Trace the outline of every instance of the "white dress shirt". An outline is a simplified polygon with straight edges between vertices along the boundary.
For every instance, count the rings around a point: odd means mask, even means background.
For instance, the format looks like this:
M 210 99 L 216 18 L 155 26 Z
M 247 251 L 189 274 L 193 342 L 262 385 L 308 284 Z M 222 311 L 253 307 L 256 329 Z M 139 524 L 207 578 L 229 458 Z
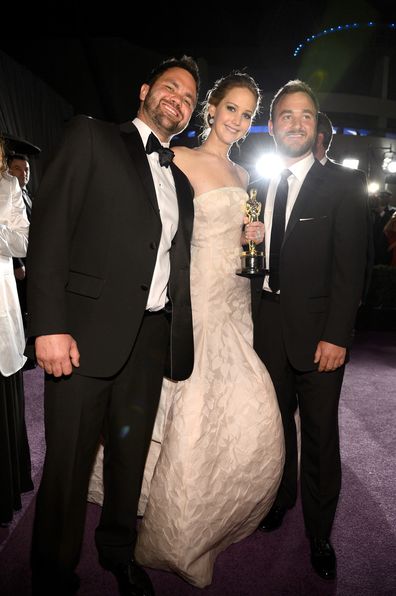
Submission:
M 288 179 L 288 184 L 289 188 L 286 207 L 285 220 L 285 230 L 287 227 L 289 219 L 301 187 L 309 170 L 315 162 L 314 156 L 311 152 L 308 156 L 300 160 L 287 168 L 291 173 Z M 270 249 L 272 222 L 276 191 L 281 177 L 279 172 L 270 181 L 267 193 L 264 214 L 265 236 L 265 252 L 267 267 L 270 268 Z M 267 275 L 264 280 L 263 289 L 271 292 L 269 285 L 269 276 Z
M 29 223 L 26 214 L 25 206 L 23 202 L 22 195 L 17 178 L 5 173 L 0 176 L 0 324 L 0 371 L 3 376 L 9 376 L 21 369 L 27 358 L 23 354 L 25 347 L 25 338 L 21 313 L 13 267 L 12 257 L 24 257 L 27 251 Z
M 160 242 L 158 249 L 156 262 L 148 298 L 146 309 L 153 311 L 163 309 L 167 300 L 166 295 L 170 272 L 170 261 L 169 254 L 172 240 L 177 230 L 179 216 L 177 199 L 174 180 L 170 167 L 164 167 L 159 165 L 159 156 L 157 152 L 153 152 L 147 156 L 154 183 L 160 214 L 162 225 L 162 230 Z M 140 134 L 144 146 L 146 146 L 147 140 L 152 131 L 146 124 L 136 117 L 133 122 Z M 160 143 L 165 147 L 169 147 L 169 143 Z

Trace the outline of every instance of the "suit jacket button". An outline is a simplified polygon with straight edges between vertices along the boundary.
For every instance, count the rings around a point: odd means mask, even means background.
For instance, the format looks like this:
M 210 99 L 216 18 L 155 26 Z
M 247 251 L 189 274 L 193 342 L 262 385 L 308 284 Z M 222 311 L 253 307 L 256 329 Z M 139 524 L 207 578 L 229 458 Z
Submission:
M 150 288 L 145 284 L 142 284 L 141 287 L 142 290 L 146 291 Z
M 156 242 L 152 241 L 151 243 L 150 241 L 150 248 L 154 250 L 158 247 L 157 246 Z

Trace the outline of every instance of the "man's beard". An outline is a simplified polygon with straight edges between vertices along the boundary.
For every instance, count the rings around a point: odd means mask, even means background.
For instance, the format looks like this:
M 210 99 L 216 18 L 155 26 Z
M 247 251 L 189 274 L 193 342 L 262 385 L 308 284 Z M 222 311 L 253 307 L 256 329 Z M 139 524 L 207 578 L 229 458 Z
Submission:
M 170 137 L 180 132 L 185 128 L 180 121 L 175 121 L 171 119 L 169 115 L 163 113 L 160 106 L 155 97 L 152 97 L 149 92 L 145 99 L 145 109 L 154 123 L 156 124 L 158 128 L 164 130 Z
M 314 143 L 314 137 L 310 138 L 307 138 L 305 142 L 301 145 L 292 145 L 285 143 L 283 139 L 275 138 L 276 144 L 279 152 L 283 155 L 293 158 L 304 156 L 312 150 Z

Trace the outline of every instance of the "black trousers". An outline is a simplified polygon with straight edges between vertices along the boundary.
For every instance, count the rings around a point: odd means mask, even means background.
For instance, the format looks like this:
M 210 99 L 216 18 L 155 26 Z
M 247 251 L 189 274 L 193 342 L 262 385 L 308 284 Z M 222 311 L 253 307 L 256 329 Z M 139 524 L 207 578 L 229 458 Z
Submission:
M 262 299 L 254 327 L 254 347 L 267 368 L 274 384 L 280 409 L 284 429 L 286 453 L 284 472 L 275 502 L 276 505 L 289 508 L 295 504 L 297 496 L 298 458 L 296 429 L 294 416 L 298 405 L 301 422 L 301 494 L 305 526 L 310 537 L 324 538 L 330 535 L 338 500 L 341 484 L 341 469 L 339 445 L 338 406 L 344 372 L 344 366 L 332 372 L 300 371 L 293 368 L 288 358 L 282 335 L 281 307 L 279 303 Z
M 47 447 L 42 479 L 37 498 L 32 545 L 32 565 L 38 576 L 41 569 L 68 576 L 78 564 L 84 528 L 87 493 L 92 466 L 101 434 L 105 439 L 104 468 L 104 502 L 100 521 L 95 538 L 101 562 L 106 565 L 125 563 L 132 557 L 136 538 L 136 523 L 137 509 L 145 463 L 161 391 L 166 354 L 169 342 L 169 323 L 165 313 L 145 316 L 128 360 L 118 374 L 110 378 L 92 378 L 73 373 L 70 377 L 57 379 L 48 375 L 45 384 L 45 434 Z

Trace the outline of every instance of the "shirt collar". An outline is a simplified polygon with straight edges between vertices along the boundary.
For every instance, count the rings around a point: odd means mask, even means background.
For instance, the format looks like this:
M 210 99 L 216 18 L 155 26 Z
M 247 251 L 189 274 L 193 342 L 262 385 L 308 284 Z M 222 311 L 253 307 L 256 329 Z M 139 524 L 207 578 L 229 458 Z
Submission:
M 296 162 L 292 165 L 288 167 L 288 168 L 297 179 L 302 182 L 305 178 L 308 172 L 314 163 L 315 159 L 312 152 L 304 158 Z
M 133 119 L 133 124 L 135 125 L 138 130 L 142 140 L 145 148 L 147 143 L 148 138 L 151 133 L 155 134 L 146 123 L 141 120 L 137 117 Z M 158 139 L 162 146 L 167 147 L 169 147 L 170 143 L 168 142 L 163 142 Z

